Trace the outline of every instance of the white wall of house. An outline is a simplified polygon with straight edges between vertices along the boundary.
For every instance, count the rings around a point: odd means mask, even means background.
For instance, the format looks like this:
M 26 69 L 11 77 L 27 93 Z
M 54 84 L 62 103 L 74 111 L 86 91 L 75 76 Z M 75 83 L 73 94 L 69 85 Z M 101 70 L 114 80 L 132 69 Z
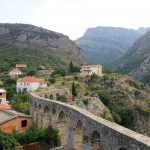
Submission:
M 7 100 L 6 102 L 6 91 L 2 89 L 0 89 L 0 103 L 5 104 L 9 103 L 8 102 Z
M 41 84 L 38 82 L 17 82 L 17 84 L 16 89 L 17 93 L 24 91 L 22 90 L 27 90 L 27 92 L 31 92 L 36 90 L 41 87 L 42 88 L 48 87 L 47 86 L 47 84 Z
M 84 65 L 86 66 L 81 66 L 81 70 L 79 71 L 81 71 L 80 75 L 83 77 L 93 75 L 91 74 L 95 74 L 101 77 L 102 75 L 102 66 L 100 65 Z
M 12 77 L 22 75 L 22 72 L 10 72 L 9 75 L 10 76 Z

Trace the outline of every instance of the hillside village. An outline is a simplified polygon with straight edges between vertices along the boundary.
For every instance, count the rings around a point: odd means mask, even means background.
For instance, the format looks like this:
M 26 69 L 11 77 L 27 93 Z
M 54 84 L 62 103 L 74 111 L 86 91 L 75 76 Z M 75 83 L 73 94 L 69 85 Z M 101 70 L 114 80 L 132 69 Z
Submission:
M 25 73 L 27 68 L 29 67 L 17 64 L 14 72 L 10 71 L 5 77 L 5 79 L 7 75 L 7 79 L 3 80 L 1 77 L 1 86 L 0 93 L 1 97 L 0 110 L 0 116 L 5 116 L 1 121 L 0 126 L 1 130 L 7 133 L 11 133 L 14 129 L 18 131 L 26 131 L 30 130 L 32 119 L 29 113 L 29 104 L 28 93 L 35 93 L 40 96 L 49 99 L 59 101 L 73 105 L 77 106 L 88 111 L 97 116 L 102 117 L 113 122 L 115 122 L 139 132 L 141 132 L 146 135 L 150 135 L 150 131 L 147 127 L 148 125 L 147 118 L 149 106 L 149 101 L 150 97 L 148 93 L 150 89 L 143 84 L 139 82 L 135 81 L 130 77 L 117 74 L 113 73 L 110 70 L 102 71 L 102 66 L 98 64 L 99 65 L 82 65 L 79 70 L 76 71 L 76 68 L 71 61 L 69 66 L 69 70 L 60 67 L 53 70 L 51 69 L 48 71 L 42 70 L 38 70 L 31 76 L 29 76 Z M 8 79 L 9 86 L 14 87 L 14 91 L 13 92 L 8 88 L 5 89 L 5 83 Z M 139 118 L 144 118 L 141 127 L 141 120 L 139 123 Z M 125 115 L 130 115 L 130 118 L 126 118 Z M 142 106 L 140 103 L 141 99 L 143 99 Z M 53 91 L 50 96 L 49 91 Z M 111 100 L 115 97 L 115 101 Z M 18 121 L 16 123 L 16 116 Z M 21 74 L 16 71 L 22 72 Z M 123 107 L 126 106 L 126 109 Z
M 37 147 L 44 150 L 55 149 L 56 147 L 60 150 L 66 150 L 67 121 L 63 112 L 62 107 L 58 107 L 62 112 L 60 112 L 59 121 L 55 121 L 57 117 L 55 108 L 51 110 L 49 109 L 57 104 L 71 108 L 70 114 L 75 107 L 79 118 L 84 110 L 86 115 L 95 116 L 92 118 L 99 117 L 96 121 L 103 120 L 104 124 L 107 123 L 112 125 L 116 131 L 130 129 L 128 132 L 137 132 L 143 136 L 142 137 L 150 136 L 150 94 L 150 89 L 149 85 L 137 80 L 130 76 L 114 72 L 111 70 L 106 68 L 101 64 L 94 63 L 92 64 L 87 64 L 79 47 L 66 36 L 58 33 L 34 26 L 18 24 L 2 24 L 2 36 L 0 36 L 0 52 L 6 51 L 6 53 L 2 53 L 2 58 L 0 61 L 0 140 L 0 149 L 9 149 L 10 147 L 14 150 L 24 150 L 24 147 L 34 149 Z M 86 135 L 80 119 L 76 125 L 76 129 L 73 127 L 69 128 L 75 133 L 75 144 L 74 149 L 78 150 L 82 150 L 84 145 L 90 145 L 92 150 L 99 150 L 101 138 L 99 133 L 94 131 L 91 135 Z M 31 102 L 34 98 L 41 102 L 44 101 L 44 108 L 39 104 Z M 46 104 L 52 101 L 56 102 L 50 106 Z M 75 122 L 73 117 L 71 123 Z M 117 150 L 126 150 L 121 148 Z M 87 143 L 91 141 L 91 145 Z M 33 94 L 35 97 L 32 99 Z M 60 130 L 57 126 L 61 128 Z

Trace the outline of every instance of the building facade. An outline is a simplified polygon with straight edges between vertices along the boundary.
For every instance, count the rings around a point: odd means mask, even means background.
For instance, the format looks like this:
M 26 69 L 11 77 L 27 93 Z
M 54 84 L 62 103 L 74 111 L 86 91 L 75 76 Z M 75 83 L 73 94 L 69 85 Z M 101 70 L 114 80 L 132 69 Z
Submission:
M 27 68 L 27 64 L 16 64 L 16 68 Z
M 3 104 L 7 104 L 8 102 L 6 100 L 6 90 L 2 89 L 0 89 L 0 103 Z
M 81 77 L 91 76 L 89 75 L 95 74 L 100 77 L 102 77 L 102 66 L 99 64 L 95 65 L 82 65 L 80 71 L 82 72 L 80 73 Z
M 9 72 L 9 76 L 14 77 L 18 76 L 23 74 L 21 70 L 20 72 L 20 70 L 16 68 L 14 69 Z
M 27 115 L 20 113 L 17 112 L 12 110 L 8 110 L 0 109 L 0 128 L 3 132 L 10 133 L 14 130 L 20 131 L 24 131 L 28 129 L 31 126 L 32 122 L 31 117 Z
M 34 77 L 26 77 L 22 78 L 19 78 L 17 81 L 16 89 L 17 93 L 25 91 L 30 92 L 32 92 L 40 88 L 46 88 L 47 86 L 47 82 L 40 78 Z

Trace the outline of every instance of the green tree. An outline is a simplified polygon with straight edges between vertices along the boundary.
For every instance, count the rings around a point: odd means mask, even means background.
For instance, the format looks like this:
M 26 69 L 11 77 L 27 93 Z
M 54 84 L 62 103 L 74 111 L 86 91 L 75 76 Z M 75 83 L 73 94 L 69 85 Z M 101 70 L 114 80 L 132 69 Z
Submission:
M 11 100 L 12 107 L 14 110 L 24 113 L 29 114 L 29 104 L 28 99 L 29 101 L 29 95 L 24 93 L 18 93 L 20 94 L 15 94 L 12 101 Z
M 77 95 L 76 87 L 74 82 L 73 80 L 72 87 L 72 93 L 73 97 L 76 97 Z
M 55 83 L 56 81 L 57 80 L 53 77 L 51 78 L 50 78 L 47 80 L 51 83 Z
M 75 71 L 74 68 L 73 62 L 71 61 L 69 65 L 69 69 L 70 73 L 73 73 Z
M 54 73 L 53 72 L 52 76 L 56 75 L 63 76 L 63 77 L 66 76 L 67 72 L 67 68 L 63 67 L 57 67 L 59 68 L 55 68 Z
M 13 135 L 5 133 L 1 131 L 0 132 L 0 149 L 3 150 L 17 150 L 15 149 L 19 146 L 19 142 L 15 139 Z

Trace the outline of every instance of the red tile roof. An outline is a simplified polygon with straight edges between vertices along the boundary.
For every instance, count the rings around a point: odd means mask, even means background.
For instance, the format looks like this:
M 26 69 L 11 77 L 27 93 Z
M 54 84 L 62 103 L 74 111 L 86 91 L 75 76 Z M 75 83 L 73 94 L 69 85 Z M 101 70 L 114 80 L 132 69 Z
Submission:
M 16 68 L 10 71 L 10 72 L 14 73 L 18 72 L 22 72 L 18 69 Z
M 16 67 L 27 67 L 27 64 L 16 64 Z
M 9 105 L 0 103 L 0 109 L 5 109 L 10 110 L 11 108 L 11 106 Z
M 40 78 L 29 76 L 27 77 L 20 78 L 16 81 L 19 82 L 34 82 L 47 83 L 46 81 Z

